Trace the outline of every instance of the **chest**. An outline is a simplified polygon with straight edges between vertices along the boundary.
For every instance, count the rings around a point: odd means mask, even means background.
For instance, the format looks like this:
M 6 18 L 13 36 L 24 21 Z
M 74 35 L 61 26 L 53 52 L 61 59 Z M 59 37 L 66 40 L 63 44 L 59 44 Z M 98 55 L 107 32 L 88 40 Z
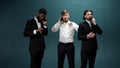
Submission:
M 66 24 L 61 25 L 60 30 L 62 31 L 69 32 L 74 30 L 74 26 L 70 24 L 66 23 L 68 24 L 64 23 Z
M 82 27 L 83 32 L 85 33 L 89 33 L 93 31 L 93 26 L 92 24 L 90 28 L 89 24 L 84 24 Z

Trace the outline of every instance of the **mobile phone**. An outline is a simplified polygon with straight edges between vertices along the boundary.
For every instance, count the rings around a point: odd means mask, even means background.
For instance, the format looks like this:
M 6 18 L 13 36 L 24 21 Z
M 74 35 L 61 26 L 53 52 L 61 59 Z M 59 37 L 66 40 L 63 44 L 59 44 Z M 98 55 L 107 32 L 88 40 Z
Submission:
M 43 20 L 46 21 L 47 21 L 46 17 L 45 16 Z
M 91 17 L 91 22 L 93 18 L 94 17 Z
M 63 17 L 61 17 L 60 20 L 63 21 Z

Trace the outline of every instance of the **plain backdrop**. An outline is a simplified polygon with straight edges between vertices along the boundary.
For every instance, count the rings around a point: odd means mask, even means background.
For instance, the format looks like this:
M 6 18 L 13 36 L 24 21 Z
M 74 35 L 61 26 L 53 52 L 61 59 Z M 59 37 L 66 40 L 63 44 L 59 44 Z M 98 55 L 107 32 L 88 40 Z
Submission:
M 36 15 L 39 8 L 45 8 L 47 11 L 48 12 L 47 17 L 49 32 L 48 36 L 45 37 L 46 44 L 46 48 L 43 60 L 42 67 L 43 68 L 57 68 L 57 46 L 58 42 L 59 32 L 54 33 L 51 31 L 51 27 L 57 22 L 60 16 L 61 11 L 65 9 L 69 10 L 70 14 L 70 20 L 75 22 L 78 24 L 82 23 L 83 19 L 82 16 L 85 9 L 92 9 L 94 13 L 94 16 L 96 20 L 98 25 L 102 28 L 103 32 L 103 35 L 99 36 L 98 34 L 97 38 L 99 47 L 97 54 L 95 65 L 95 68 L 120 68 L 120 40 L 119 42 L 120 34 L 120 27 L 119 29 L 120 21 L 120 10 L 119 5 L 120 1 L 118 0 L 0 0 L 0 68 L 29 68 L 30 62 L 30 58 L 28 49 L 29 47 L 29 38 L 25 38 L 23 35 L 23 32 L 26 24 L 26 20 L 30 19 L 31 18 Z M 76 68 L 80 68 L 80 55 L 81 41 L 78 41 L 77 38 L 77 32 L 75 32 L 74 40 L 75 48 L 75 66 Z M 68 68 L 68 64 L 67 59 L 65 59 L 64 66 L 64 68 Z

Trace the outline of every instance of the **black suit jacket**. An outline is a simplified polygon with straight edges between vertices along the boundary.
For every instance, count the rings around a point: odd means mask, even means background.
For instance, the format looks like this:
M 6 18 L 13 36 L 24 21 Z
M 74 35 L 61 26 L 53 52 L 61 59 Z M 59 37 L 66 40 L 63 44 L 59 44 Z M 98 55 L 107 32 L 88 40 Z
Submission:
M 80 47 L 84 50 L 86 50 L 97 49 L 98 47 L 96 36 L 94 38 L 88 39 L 87 38 L 87 34 L 91 33 L 89 32 L 94 32 L 96 34 L 97 33 L 101 35 L 102 34 L 102 30 L 100 28 L 97 24 L 95 25 L 91 24 L 91 28 L 90 28 L 88 23 L 87 22 L 87 21 L 82 22 L 84 23 L 79 24 L 78 33 L 78 40 L 82 40 L 82 47 Z
M 31 53 L 34 53 L 42 49 L 45 49 L 45 46 L 44 35 L 47 35 L 48 33 L 48 29 L 43 27 L 43 25 L 41 22 L 41 26 L 43 29 L 43 33 L 41 34 L 39 33 L 35 34 L 37 35 L 33 34 L 33 30 L 39 29 L 38 28 L 36 22 L 34 18 L 33 18 L 29 20 L 28 19 L 26 26 L 24 30 L 24 36 L 26 37 L 30 37 L 30 41 L 29 46 L 30 44 L 29 49 Z

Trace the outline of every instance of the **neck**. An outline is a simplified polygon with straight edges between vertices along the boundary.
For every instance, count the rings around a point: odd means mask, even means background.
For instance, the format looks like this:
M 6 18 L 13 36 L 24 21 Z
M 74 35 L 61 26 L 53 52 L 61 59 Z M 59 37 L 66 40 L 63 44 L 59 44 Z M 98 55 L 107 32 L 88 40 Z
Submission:
M 66 23 L 69 21 L 67 20 L 68 21 L 63 21 Z
M 86 19 L 86 21 L 91 21 L 88 19 Z

